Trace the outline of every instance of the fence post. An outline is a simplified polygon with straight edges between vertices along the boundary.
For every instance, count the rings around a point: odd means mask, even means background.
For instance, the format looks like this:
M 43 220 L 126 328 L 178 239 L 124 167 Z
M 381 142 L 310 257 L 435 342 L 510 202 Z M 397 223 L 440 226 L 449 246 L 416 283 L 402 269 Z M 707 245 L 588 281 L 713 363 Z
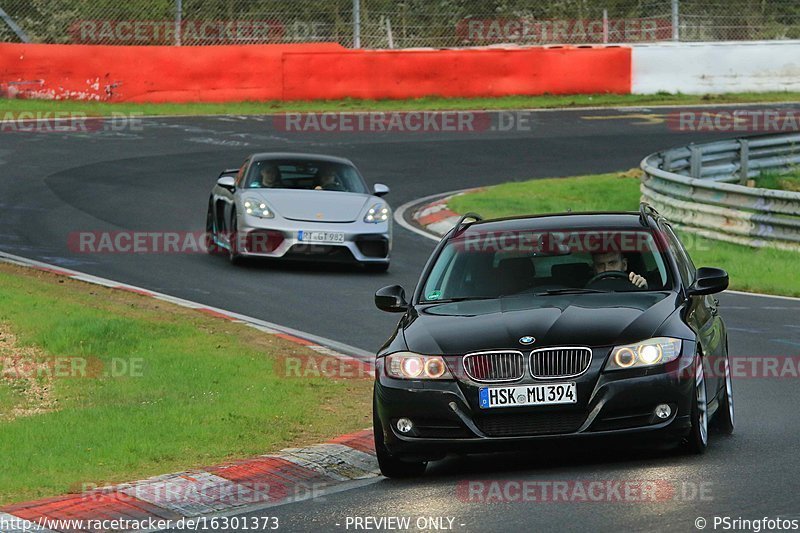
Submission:
M 603 8 L 603 43 L 608 45 L 609 35 L 609 29 L 608 10 Z
M 360 4 L 360 0 L 353 0 L 353 47 L 357 49 L 361 48 L 361 19 Z
M 702 174 L 702 149 L 695 145 L 690 145 L 690 176 L 695 179 L 700 179 Z
M 181 46 L 182 20 L 182 0 L 176 0 L 175 9 L 175 46 Z
M 748 180 L 749 170 L 749 141 L 746 139 L 739 139 L 740 151 L 740 158 L 739 181 L 740 185 L 745 185 Z
M 679 9 L 679 0 L 672 0 L 672 41 L 680 41 L 680 33 L 679 26 L 680 22 Z

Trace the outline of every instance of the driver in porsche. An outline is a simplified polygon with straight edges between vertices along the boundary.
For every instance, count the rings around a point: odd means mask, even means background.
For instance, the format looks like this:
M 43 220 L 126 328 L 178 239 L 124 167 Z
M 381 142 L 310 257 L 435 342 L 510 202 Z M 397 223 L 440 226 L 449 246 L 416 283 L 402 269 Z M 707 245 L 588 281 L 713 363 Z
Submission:
M 601 274 L 605 272 L 621 272 L 626 273 L 628 268 L 628 262 L 621 252 L 604 252 L 592 254 L 595 275 Z M 627 277 L 632 284 L 641 289 L 647 289 L 648 285 L 646 279 L 642 276 L 634 272 L 630 272 Z

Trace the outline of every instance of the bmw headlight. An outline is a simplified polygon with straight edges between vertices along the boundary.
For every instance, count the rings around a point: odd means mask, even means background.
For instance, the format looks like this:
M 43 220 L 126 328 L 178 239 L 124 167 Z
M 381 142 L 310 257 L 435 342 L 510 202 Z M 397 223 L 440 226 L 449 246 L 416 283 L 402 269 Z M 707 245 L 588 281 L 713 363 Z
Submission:
M 448 368 L 443 357 L 439 356 L 434 356 L 422 355 L 411 352 L 398 352 L 390 355 L 385 358 L 385 369 L 388 376 L 398 379 L 417 379 L 421 380 L 428 379 L 454 379 Z
M 387 204 L 381 203 L 376 203 L 368 210 L 363 220 L 368 223 L 380 223 L 385 222 L 389 219 L 390 215 L 390 210 Z
M 261 199 L 249 197 L 251 198 L 243 198 L 243 206 L 246 214 L 262 218 L 273 218 L 274 214 L 267 204 Z
M 606 370 L 617 370 L 655 366 L 673 361 L 680 356 L 681 348 L 681 339 L 658 337 L 633 344 L 615 347 L 605 367 Z

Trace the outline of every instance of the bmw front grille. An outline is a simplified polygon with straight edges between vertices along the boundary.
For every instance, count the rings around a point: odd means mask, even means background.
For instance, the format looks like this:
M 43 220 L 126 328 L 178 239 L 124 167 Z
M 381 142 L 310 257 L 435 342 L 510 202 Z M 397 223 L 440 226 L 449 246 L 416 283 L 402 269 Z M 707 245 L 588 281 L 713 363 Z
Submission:
M 464 370 L 471 379 L 478 382 L 506 382 L 520 380 L 525 372 L 524 355 L 520 352 L 503 350 L 471 353 L 464 356 L 463 361 Z
M 592 355 L 591 349 L 583 347 L 555 347 L 534 350 L 530 355 L 530 370 L 533 377 L 547 379 L 575 377 L 585 372 L 590 366 Z

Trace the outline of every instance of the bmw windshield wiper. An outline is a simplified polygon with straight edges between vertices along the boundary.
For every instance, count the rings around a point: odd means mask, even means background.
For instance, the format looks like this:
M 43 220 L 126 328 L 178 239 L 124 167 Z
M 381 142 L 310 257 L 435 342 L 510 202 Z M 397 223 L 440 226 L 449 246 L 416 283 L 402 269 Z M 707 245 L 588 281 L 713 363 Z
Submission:
M 421 303 L 429 303 L 433 304 L 444 303 L 450 303 L 466 301 L 498 299 L 502 296 L 486 296 L 482 297 L 473 296 L 469 297 L 458 297 L 436 300 L 426 300 Z
M 567 294 L 572 294 L 595 293 L 605 293 L 610 292 L 601 290 L 580 288 L 564 288 L 562 289 L 551 289 L 540 292 L 533 293 L 536 296 L 556 295 Z

